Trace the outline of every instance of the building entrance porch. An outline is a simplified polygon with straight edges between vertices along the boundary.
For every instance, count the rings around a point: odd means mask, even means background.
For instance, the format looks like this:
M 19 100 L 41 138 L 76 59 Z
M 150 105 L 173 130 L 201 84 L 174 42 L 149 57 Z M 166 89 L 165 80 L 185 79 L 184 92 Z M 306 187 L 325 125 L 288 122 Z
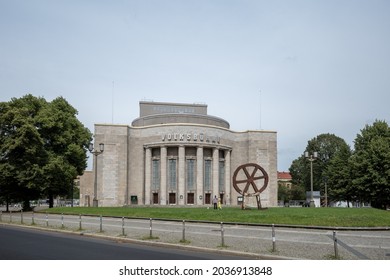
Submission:
M 231 186 L 230 171 L 231 149 L 224 147 L 209 147 L 205 146 L 183 145 L 178 146 L 172 145 L 167 145 L 163 146 L 146 146 L 144 151 L 145 159 L 144 179 L 145 183 L 145 204 L 176 205 L 207 205 L 211 204 L 211 196 L 216 195 L 219 197 L 221 193 L 227 194 L 225 201 L 226 204 L 230 204 L 230 194 Z

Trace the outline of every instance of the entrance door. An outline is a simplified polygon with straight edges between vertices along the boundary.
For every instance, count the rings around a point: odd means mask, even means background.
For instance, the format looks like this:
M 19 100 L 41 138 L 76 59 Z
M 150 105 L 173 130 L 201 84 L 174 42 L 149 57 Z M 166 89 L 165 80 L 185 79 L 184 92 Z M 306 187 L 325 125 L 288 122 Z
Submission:
M 169 204 L 176 204 L 176 193 L 169 193 Z
M 211 194 L 210 193 L 206 193 L 205 196 L 205 204 L 211 204 Z
M 159 198 L 158 193 L 153 193 L 153 204 L 159 204 Z
M 220 195 L 221 204 L 225 204 L 223 203 L 224 199 L 224 194 L 220 194 Z
M 188 193 L 187 196 L 187 204 L 194 204 L 194 193 Z

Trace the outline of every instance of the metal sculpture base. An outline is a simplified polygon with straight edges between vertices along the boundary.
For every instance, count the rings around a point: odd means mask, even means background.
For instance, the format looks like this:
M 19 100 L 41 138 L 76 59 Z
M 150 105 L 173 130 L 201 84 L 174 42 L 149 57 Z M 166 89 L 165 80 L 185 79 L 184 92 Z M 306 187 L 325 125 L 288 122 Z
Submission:
M 249 210 L 253 209 L 247 201 L 249 202 L 250 198 L 255 198 L 258 210 L 265 210 L 269 208 L 263 208 L 261 204 L 261 202 L 260 195 L 245 195 L 243 198 L 243 202 L 241 206 L 242 210 Z

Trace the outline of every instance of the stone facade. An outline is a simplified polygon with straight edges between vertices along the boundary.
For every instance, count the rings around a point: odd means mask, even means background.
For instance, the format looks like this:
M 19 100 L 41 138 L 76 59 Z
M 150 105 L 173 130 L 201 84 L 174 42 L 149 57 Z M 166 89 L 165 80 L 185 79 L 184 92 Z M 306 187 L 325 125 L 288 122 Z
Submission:
M 232 186 L 232 176 L 237 167 L 246 163 L 256 163 L 265 169 L 269 177 L 269 184 L 265 191 L 260 194 L 262 207 L 277 206 L 277 136 L 275 131 L 254 131 L 236 132 L 229 129 L 229 124 L 225 120 L 207 115 L 207 105 L 202 105 L 167 103 L 141 102 L 140 118 L 136 119 L 131 125 L 95 124 L 95 147 L 100 143 L 105 143 L 105 151 L 94 160 L 94 171 L 97 163 L 97 198 L 100 206 L 120 206 L 133 204 L 144 205 L 207 205 L 211 203 L 214 196 L 219 196 L 225 205 L 238 205 L 240 196 Z M 80 195 L 81 203 L 86 194 L 82 185 Z
M 79 187 L 80 191 L 80 195 L 83 199 L 84 200 L 80 200 L 80 206 L 82 206 L 87 207 L 92 206 L 93 192 L 93 188 L 94 180 L 93 175 L 95 174 L 91 171 L 84 171 L 83 175 L 78 177 L 75 181 L 76 186 Z M 83 191 L 83 195 L 81 195 L 81 190 Z

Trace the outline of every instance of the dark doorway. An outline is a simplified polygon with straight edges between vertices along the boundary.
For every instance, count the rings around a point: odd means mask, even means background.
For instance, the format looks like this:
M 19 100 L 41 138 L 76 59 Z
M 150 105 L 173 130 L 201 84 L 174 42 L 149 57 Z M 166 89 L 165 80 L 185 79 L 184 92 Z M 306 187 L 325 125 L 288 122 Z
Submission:
M 187 204 L 194 204 L 194 193 L 188 193 L 187 196 Z
M 159 204 L 159 197 L 158 193 L 153 193 L 153 204 Z
M 176 204 L 176 193 L 169 193 L 169 204 L 173 205 L 171 204 Z
M 211 194 L 210 193 L 206 193 L 205 196 L 205 204 L 211 204 Z

